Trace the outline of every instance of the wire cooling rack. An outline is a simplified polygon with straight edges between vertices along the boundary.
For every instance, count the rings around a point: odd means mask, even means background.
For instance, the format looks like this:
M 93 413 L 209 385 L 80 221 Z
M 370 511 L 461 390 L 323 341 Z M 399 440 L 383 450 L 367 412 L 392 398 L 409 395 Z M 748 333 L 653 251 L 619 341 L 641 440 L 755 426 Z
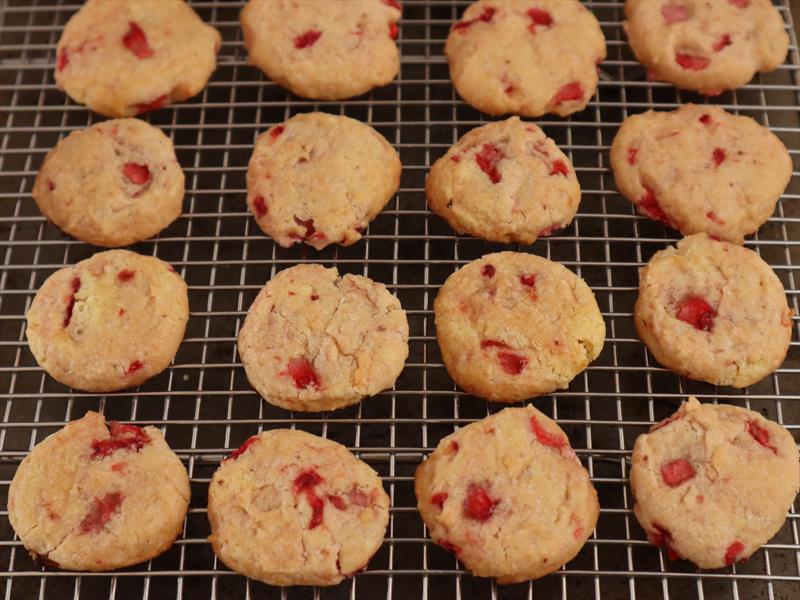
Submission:
M 213 0 L 192 2 L 202 17 L 224 35 L 218 68 L 207 88 L 195 99 L 146 116 L 173 138 L 188 181 L 184 214 L 155 241 L 135 245 L 134 250 L 168 260 L 189 284 L 191 315 L 185 340 L 171 368 L 138 389 L 104 395 L 71 392 L 39 370 L 26 345 L 24 314 L 39 286 L 54 270 L 92 255 L 97 249 L 66 237 L 41 217 L 29 193 L 45 153 L 65 134 L 98 121 L 98 116 L 68 101 L 53 83 L 54 48 L 64 23 L 80 6 L 55 0 L 0 0 L 0 509 L 0 586 L 4 598 L 163 599 L 295 598 L 566 599 L 797 599 L 800 595 L 800 508 L 796 504 L 779 534 L 744 565 L 700 573 L 687 562 L 669 563 L 663 552 L 648 544 L 632 513 L 627 479 L 630 450 L 637 435 L 672 412 L 686 394 L 748 406 L 788 426 L 796 438 L 800 429 L 800 345 L 795 334 L 787 361 L 775 374 L 744 392 L 686 381 L 658 367 L 637 338 L 631 315 L 638 283 L 637 269 L 675 238 L 675 232 L 640 217 L 616 191 L 608 165 L 609 144 L 623 117 L 651 108 L 671 109 L 683 102 L 706 100 L 650 81 L 624 42 L 622 2 L 588 2 L 601 23 L 609 46 L 598 92 L 585 111 L 566 119 L 548 117 L 537 121 L 573 159 L 584 192 L 580 210 L 571 227 L 524 249 L 561 262 L 585 278 L 596 294 L 609 332 L 603 354 L 565 390 L 533 401 L 564 427 L 599 492 L 602 510 L 597 529 L 578 557 L 560 571 L 534 583 L 502 587 L 467 574 L 452 556 L 430 543 L 414 505 L 413 469 L 445 434 L 501 408 L 456 391 L 440 362 L 431 309 L 438 288 L 454 268 L 502 246 L 455 235 L 443 222 L 426 210 L 423 188 L 429 165 L 463 134 L 485 119 L 458 99 L 450 83 L 442 47 L 449 28 L 467 2 L 405 0 L 399 40 L 403 64 L 397 82 L 363 97 L 339 103 L 317 103 L 292 97 L 247 65 L 238 22 L 242 1 Z M 206 488 L 221 457 L 259 430 L 291 425 L 344 443 L 380 472 L 393 505 L 387 539 L 366 572 L 333 588 L 272 588 L 231 573 L 216 560 L 207 541 Z M 193 496 L 183 535 L 167 553 L 151 562 L 110 574 L 68 573 L 43 569 L 32 562 L 11 530 L 5 509 L 8 486 L 18 463 L 37 442 L 89 409 L 101 409 L 111 418 L 160 426 L 190 472 Z M 265 282 L 278 270 L 302 262 L 319 262 L 385 282 L 407 308 L 411 329 L 410 358 L 395 388 L 344 411 L 295 415 L 264 403 L 247 383 L 234 343 L 247 308 Z M 280 249 L 260 232 L 245 207 L 245 168 L 258 132 L 298 112 L 317 109 L 347 115 L 372 124 L 399 149 L 404 167 L 400 190 L 355 246 L 317 251 L 304 247 Z M 775 131 L 789 147 L 796 163 L 800 149 L 798 51 L 788 4 L 779 6 L 793 40 L 786 65 L 742 89 L 715 99 L 727 109 L 752 116 Z M 771 219 L 748 244 L 773 266 L 786 287 L 792 307 L 798 309 L 800 248 L 797 176 Z

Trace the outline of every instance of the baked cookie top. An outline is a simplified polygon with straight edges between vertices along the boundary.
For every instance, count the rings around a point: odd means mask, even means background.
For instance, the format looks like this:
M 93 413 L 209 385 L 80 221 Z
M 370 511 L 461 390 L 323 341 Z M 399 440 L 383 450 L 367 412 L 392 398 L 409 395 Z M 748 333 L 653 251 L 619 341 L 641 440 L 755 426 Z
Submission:
M 626 20 L 623 24 L 631 47 L 638 60 L 648 69 L 652 77 L 666 81 L 680 88 L 698 91 L 709 96 L 746 85 L 756 72 L 771 72 L 784 62 L 788 51 L 789 39 L 783 19 L 770 0 L 627 0 L 625 7 Z
M 655 254 L 640 272 L 639 296 L 634 311 L 636 326 L 640 336 L 659 363 L 683 376 L 719 385 L 745 387 L 760 380 L 778 368 L 786 356 L 791 339 L 793 310 L 789 308 L 783 286 L 771 268 L 752 250 L 712 238 L 705 234 L 696 234 L 680 240 L 676 247 L 670 247 Z
M 250 383 L 270 403 L 289 410 L 302 411 L 318 411 L 331 410 L 352 404 L 392 386 L 402 370 L 408 354 L 408 321 L 398 299 L 381 284 L 362 276 L 347 274 L 341 277 L 336 269 L 309 264 L 291 267 L 276 274 L 263 288 L 249 309 L 238 339 L 238 350 Z
M 430 208 L 449 223 L 456 231 L 496 242 L 530 244 L 540 236 L 544 236 L 564 227 L 573 219 L 580 201 L 580 186 L 570 160 L 537 125 L 521 121 L 517 116 L 503 121 L 490 123 L 472 130 L 465 135 L 435 162 L 426 180 L 426 195 Z
M 703 232 L 740 244 L 770 218 L 781 195 L 791 179 L 793 167 L 789 152 L 777 136 L 749 117 L 730 114 L 718 107 L 687 104 L 671 112 L 648 111 L 625 119 L 612 144 L 610 158 L 617 185 L 621 193 L 632 201 L 641 214 L 679 230 L 684 235 Z
M 399 33 L 397 22 L 401 16 L 401 4 L 396 0 L 349 0 L 345 4 L 339 0 L 250 0 L 242 11 L 241 22 L 250 64 L 257 67 L 278 84 L 305 98 L 328 100 L 340 100 L 363 94 L 374 88 L 388 84 L 398 75 L 400 63 L 396 39 Z
M 74 100 L 105 116 L 114 117 L 129 117 L 189 98 L 202 90 L 216 66 L 216 56 L 222 40 L 216 29 L 204 23 L 184 0 L 88 0 L 67 23 L 57 46 L 55 78 L 57 85 Z
M 229 568 L 248 577 L 274 585 L 334 585 L 363 569 L 382 543 L 389 520 L 389 499 L 376 472 L 338 443 L 297 430 L 277 429 L 251 437 L 222 463 L 212 477 L 208 499 L 208 514 L 211 527 L 210 541 L 215 553 Z
M 583 280 L 561 265 L 535 255 L 512 252 L 488 254 L 466 265 L 451 275 L 440 289 L 434 304 L 436 332 L 443 362 L 454 381 L 467 392 L 496 402 L 512 402 L 566 388 L 571 380 L 599 355 L 605 340 L 605 325 L 593 293 Z
M 701 404 L 691 397 L 676 413 L 637 438 L 632 455 L 631 484 L 636 501 L 633 511 L 652 543 L 666 547 L 671 558 L 687 558 L 703 569 L 718 568 L 745 560 L 780 530 L 800 485 L 800 470 L 797 447 L 791 434 L 781 426 L 753 411 L 729 405 Z
M 533 117 L 549 113 L 564 116 L 584 109 L 596 90 L 598 81 L 597 64 L 606 58 L 605 40 L 597 18 L 577 0 L 480 0 L 468 6 L 461 19 L 452 26 L 445 45 L 452 81 L 458 93 L 466 102 L 482 112 L 494 115 L 510 113 Z
M 474 575 L 496 578 L 501 585 L 539 578 L 558 569 L 577 554 L 593 531 L 599 514 L 598 500 L 588 474 L 572 450 L 566 435 L 555 422 L 531 406 L 510 408 L 465 427 L 442 439 L 434 452 L 416 469 L 415 486 L 418 508 L 434 542 L 455 554 Z
M 183 280 L 169 265 L 154 257 L 144 256 L 125 250 L 112 250 L 99 253 L 73 266 L 60 269 L 47 278 L 36 294 L 27 315 L 27 334 L 30 350 L 41 367 L 62 384 L 81 390 L 93 392 L 108 392 L 137 386 L 165 369 L 173 359 L 182 340 L 189 314 L 187 287 Z
M 373 128 L 348 117 L 315 112 L 296 115 L 282 124 L 274 126 L 258 137 L 247 171 L 247 203 L 260 228 L 280 245 L 287 248 L 301 241 L 319 250 L 335 242 L 348 247 L 360 239 L 368 224 L 384 207 L 399 187 L 401 168 L 399 156 L 389 142 Z
M 177 161 L 171 140 L 160 130 L 139 119 L 120 119 L 102 122 L 85 129 L 72 132 L 47 154 L 35 182 L 32 194 L 43 215 L 67 233 L 85 242 L 106 247 L 123 246 L 152 237 L 180 216 L 184 193 L 184 175 Z
M 70 423 L 35 446 L 18 468 L 10 485 L 8 500 L 9 520 L 23 544 L 33 557 L 46 565 L 70 570 L 91 571 L 107 571 L 147 561 L 167 550 L 181 531 L 189 503 L 190 489 L 188 475 L 179 458 L 168 446 L 161 431 L 153 427 L 142 428 L 113 421 L 107 424 L 101 414 L 90 411 L 84 417 Z

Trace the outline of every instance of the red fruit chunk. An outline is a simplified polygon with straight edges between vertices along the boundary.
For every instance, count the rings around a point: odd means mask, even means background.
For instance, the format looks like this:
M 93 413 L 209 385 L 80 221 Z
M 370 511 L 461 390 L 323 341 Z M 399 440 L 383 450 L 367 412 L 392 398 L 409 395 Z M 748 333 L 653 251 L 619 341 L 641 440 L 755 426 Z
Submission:
M 568 445 L 568 440 L 560 435 L 556 434 L 550 432 L 539 423 L 535 416 L 532 416 L 530 422 L 531 429 L 539 442 L 544 445 L 558 449 L 566 448 Z
M 636 162 L 638 152 L 638 148 L 634 147 L 632 147 L 628 149 L 627 154 L 627 160 L 630 165 L 634 165 Z
M 322 523 L 324 511 L 324 503 L 323 499 L 317 496 L 313 488 L 323 481 L 317 472 L 312 469 L 301 472 L 294 481 L 293 488 L 295 494 L 304 493 L 309 504 L 312 510 L 312 515 L 309 524 L 309 529 L 313 529 Z
M 293 485 L 294 493 L 298 493 L 314 487 L 323 481 L 322 477 L 313 469 L 302 471 L 295 479 Z
M 749 5 L 750 1 L 751 0 L 728 0 L 730 4 L 731 4 L 739 8 L 745 8 Z
M 285 127 L 282 125 L 278 125 L 280 126 L 273 127 L 270 131 L 269 133 L 270 137 L 274 139 L 278 137 L 285 131 Z
M 754 439 L 759 444 L 771 450 L 773 453 L 778 454 L 777 448 L 769 443 L 770 436 L 768 431 L 754 420 L 748 420 L 746 425 L 747 431 Z
M 145 33 L 135 22 L 130 22 L 128 31 L 122 39 L 123 44 L 140 59 L 148 58 L 154 55 L 154 51 L 149 47 Z
M 581 84 L 576 80 L 561 87 L 552 100 L 552 104 L 556 106 L 560 105 L 563 102 L 581 100 L 584 94 Z
M 522 372 L 528 363 L 528 359 L 526 357 L 510 352 L 498 352 L 498 359 L 503 370 L 512 375 L 517 375 Z
M 458 442 L 454 440 L 451 440 L 449 444 L 448 453 L 456 453 L 459 451 L 460 447 Z
M 397 39 L 398 37 L 399 32 L 398 27 L 396 23 L 392 21 L 392 22 L 389 23 L 389 35 L 391 39 Z
M 491 278 L 493 277 L 496 271 L 495 267 L 494 266 L 490 264 L 485 264 L 481 271 L 481 274 L 486 277 Z
M 661 473 L 664 483 L 670 487 L 675 487 L 679 486 L 683 483 L 694 478 L 696 474 L 695 470 L 689 462 L 683 459 L 677 459 L 665 464 L 661 468 Z
M 68 66 L 69 62 L 69 58 L 66 49 L 62 49 L 58 51 L 57 58 L 57 71 L 61 71 Z
M 535 274 L 525 274 L 520 276 L 520 281 L 522 285 L 529 287 L 534 287 L 536 282 L 536 278 Z
M 700 122 L 706 125 L 710 124 L 711 122 L 711 116 L 708 114 L 703 114 L 699 119 Z
M 737 540 L 732 543 L 727 549 L 724 557 L 725 565 L 731 565 L 736 561 L 736 557 L 743 551 L 745 547 L 743 543 Z
M 710 58 L 678 52 L 675 57 L 676 62 L 685 69 L 690 70 L 702 70 L 708 67 L 710 63 Z
M 135 277 L 135 271 L 127 269 L 122 269 L 124 270 L 119 271 L 117 275 L 117 279 L 121 282 L 127 282 L 131 280 Z
M 440 510 L 442 508 L 444 503 L 448 497 L 448 495 L 445 491 L 432 495 L 430 500 L 431 504 L 439 506 Z
M 718 313 L 703 299 L 697 296 L 689 295 L 682 300 L 678 308 L 677 314 L 677 318 L 691 325 L 696 329 L 702 331 L 711 331 L 714 324 L 714 319 Z
M 476 162 L 481 169 L 489 178 L 494 185 L 501 181 L 501 175 L 497 169 L 498 162 L 504 158 L 503 153 L 494 145 L 487 143 L 482 146 L 482 150 L 475 155 Z
M 319 295 L 314 294 L 310 296 L 311 301 L 317 301 L 319 299 Z
M 262 196 L 257 196 L 253 201 L 253 207 L 257 218 L 260 218 L 264 216 L 268 213 L 268 208 L 264 199 Z
M 126 163 L 123 167 L 122 171 L 124 176 L 133 184 L 140 185 L 147 183 L 151 177 L 149 169 L 147 165 L 131 163 Z
M 712 157 L 716 167 L 722 164 L 726 158 L 726 154 L 723 148 L 715 148 Z
M 294 358 L 289 360 L 287 370 L 284 374 L 288 373 L 294 380 L 295 386 L 299 389 L 305 389 L 311 387 L 316 389 L 320 389 L 320 381 L 311 364 L 306 358 Z
M 456 554 L 460 553 L 462 550 L 458 545 L 453 544 L 446 540 L 443 540 L 438 543 L 442 548 L 449 552 Z
M 327 499 L 335 508 L 342 511 L 346 510 L 347 506 L 345 501 L 341 497 L 337 495 L 333 495 L 327 494 Z
M 135 373 L 143 368 L 143 363 L 138 360 L 133 360 L 129 365 L 124 375 L 129 375 Z
M 301 239 L 306 240 L 316 237 L 324 240 L 324 233 L 316 231 L 313 218 L 305 220 L 302 220 L 295 215 L 293 218 L 296 224 L 301 226 L 306 229 L 305 233 Z
M 685 5 L 665 5 L 661 7 L 661 13 L 667 24 L 671 24 L 688 20 L 689 18 L 689 14 Z
M 299 35 L 294 38 L 294 47 L 297 49 L 301 49 L 313 46 L 321 36 L 323 32 L 311 29 Z
M 237 449 L 230 454 L 225 460 L 234 460 L 246 452 L 250 446 L 254 444 L 259 439 L 257 435 L 254 435 L 249 438 Z
M 713 44 L 712 49 L 716 52 L 720 51 L 733 43 L 729 34 L 723 34 L 718 40 L 718 41 Z
M 79 277 L 74 277 L 71 283 L 72 293 L 68 299 L 63 324 L 65 328 L 69 325 L 71 320 L 74 308 L 75 300 L 75 295 L 79 290 L 81 286 L 81 281 Z
M 665 547 L 667 551 L 667 556 L 669 560 L 677 560 L 682 558 L 671 546 L 672 539 L 669 531 L 657 524 L 653 524 L 654 531 L 649 531 L 647 535 L 650 541 L 655 545 L 660 547 L 661 546 Z
M 530 24 L 528 28 L 530 32 L 535 34 L 537 25 L 547 27 L 553 24 L 552 16 L 545 10 L 537 8 L 528 9 L 528 16 L 532 19 L 533 23 Z
M 169 99 L 167 95 L 162 95 L 150 102 L 149 103 L 139 104 L 136 105 L 137 110 L 137 114 L 141 114 L 150 111 L 159 109 L 166 105 Z
M 55 185 L 53 181 L 52 180 L 48 180 L 48 183 L 47 181 L 49 191 L 53 191 L 55 189 Z
M 496 9 L 492 7 L 486 7 L 480 16 L 474 19 L 459 21 L 454 24 L 453 29 L 462 32 L 462 33 L 472 25 L 479 21 L 490 23 L 496 11 Z
M 136 426 L 124 424 L 115 421 L 111 421 L 109 428 L 110 438 L 99 440 L 93 440 L 91 444 L 92 451 L 91 458 L 93 459 L 102 458 L 110 455 L 120 449 L 130 449 L 138 451 L 151 441 L 149 436 L 145 430 Z
M 383 3 L 393 8 L 395 8 L 399 10 L 403 10 L 400 4 L 397 0 L 383 0 Z
M 714 211 L 709 211 L 706 213 L 706 217 L 713 222 L 720 224 L 724 224 L 724 221 L 718 217 Z
M 102 530 L 114 514 L 118 513 L 123 500 L 122 494 L 117 492 L 107 494 L 101 498 L 97 497 L 93 499 L 93 509 L 84 518 L 80 525 L 81 533 L 96 533 Z
M 639 208 L 650 218 L 654 220 L 659 221 L 666 225 L 670 225 L 669 220 L 658 204 L 656 197 L 653 191 L 649 186 L 644 185 L 645 193 L 639 203 Z
M 464 506 L 464 512 L 465 516 L 471 519 L 483 522 L 489 519 L 492 515 L 496 506 L 500 503 L 500 500 L 492 499 L 484 487 L 474 484 L 470 484 Z
M 355 487 L 347 494 L 353 504 L 364 507 L 370 506 L 371 502 L 370 500 L 370 496 Z
M 508 348 L 509 346 L 501 341 L 486 339 L 487 340 L 482 340 L 480 344 L 482 349 L 485 349 L 491 347 L 495 347 Z
M 554 175 L 559 174 L 565 176 L 567 176 L 569 172 L 568 168 L 564 162 L 560 160 L 555 160 L 551 168 L 550 175 Z

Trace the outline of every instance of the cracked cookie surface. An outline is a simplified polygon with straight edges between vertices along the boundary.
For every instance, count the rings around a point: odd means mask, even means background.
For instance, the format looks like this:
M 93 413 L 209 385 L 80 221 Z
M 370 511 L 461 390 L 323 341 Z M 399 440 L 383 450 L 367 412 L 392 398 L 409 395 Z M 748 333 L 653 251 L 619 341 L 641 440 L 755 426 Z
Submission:
M 353 404 L 392 386 L 402 370 L 408 354 L 408 321 L 398 299 L 381 284 L 362 276 L 347 274 L 340 278 L 336 269 L 310 264 L 288 268 L 275 275 L 263 288 L 251 306 L 239 335 L 238 348 L 249 381 L 265 400 L 288 410 L 305 411 L 331 410 Z
M 398 154 L 385 138 L 370 126 L 347 117 L 316 112 L 296 115 L 282 124 L 274 126 L 259 136 L 247 169 L 247 204 L 260 228 L 280 245 L 287 248 L 301 241 L 319 250 L 333 243 L 349 246 L 360 240 L 369 223 L 384 207 L 399 188 L 401 165 Z
M 187 287 L 182 278 L 166 263 L 154 257 L 143 256 L 126 250 L 109 250 L 95 255 L 70 267 L 62 268 L 48 277 L 37 292 L 27 313 L 27 334 L 30 350 L 41 367 L 56 380 L 70 387 L 91 392 L 108 392 L 136 386 L 164 370 L 173 359 L 183 338 L 189 314 Z
M 454 381 L 467 392 L 495 402 L 513 402 L 563 389 L 601 353 L 605 337 L 605 324 L 592 291 L 583 280 L 561 265 L 531 254 L 502 252 L 487 255 L 466 265 L 451 275 L 440 289 L 434 304 L 436 332 L 443 362 Z
M 454 553 L 474 575 L 496 578 L 501 585 L 539 578 L 558 569 L 577 555 L 594 529 L 599 513 L 597 496 L 588 475 L 570 446 L 567 436 L 556 423 L 530 405 L 522 408 L 510 408 L 462 428 L 441 440 L 436 449 L 416 470 L 415 489 L 419 511 L 429 530 L 433 541 Z
M 452 81 L 459 95 L 468 103 L 480 111 L 493 115 L 512 114 L 535 117 L 548 113 L 564 116 L 584 109 L 597 88 L 598 78 L 597 64 L 606 58 L 605 40 L 597 18 L 577 0 L 481 0 L 468 6 L 461 19 L 451 27 L 445 46 Z
M 139 119 L 121 119 L 101 122 L 83 130 L 75 131 L 60 141 L 47 155 L 37 176 L 32 194 L 43 215 L 67 233 L 85 242 L 106 247 L 124 246 L 152 237 L 180 216 L 184 193 L 184 175 L 177 161 L 171 140 L 160 130 Z
M 400 64 L 398 47 L 395 41 L 399 33 L 397 22 L 401 15 L 401 4 L 396 0 L 350 0 L 344 3 L 339 0 L 250 0 L 242 11 L 241 23 L 249 61 L 277 83 L 301 97 L 328 100 L 340 100 L 363 94 L 374 88 L 388 84 L 398 75 Z
M 674 414 L 637 438 L 632 455 L 631 486 L 635 498 L 634 513 L 652 543 L 665 547 L 671 559 L 685 558 L 706 569 L 718 568 L 745 560 L 779 531 L 800 486 L 800 467 L 797 447 L 792 436 L 785 428 L 753 411 L 729 405 L 701 404 L 692 397 Z
M 211 529 L 210 541 L 217 556 L 232 570 L 271 585 L 334 585 L 361 570 L 382 544 L 389 518 L 389 499 L 376 472 L 338 443 L 297 430 L 277 429 L 251 437 L 222 463 L 213 476 L 209 487 L 208 512 Z
M 772 216 L 777 202 L 791 179 L 793 166 L 788 150 L 776 135 L 749 117 L 733 115 L 717 107 L 687 104 L 672 112 L 648 112 L 626 118 L 612 142 L 610 157 L 618 190 L 634 204 L 639 213 L 679 230 L 683 235 L 704 232 L 735 243 L 743 243 L 745 236 L 754 232 Z
M 649 70 L 651 77 L 663 80 L 683 89 L 695 90 L 708 95 L 715 95 L 727 90 L 738 88 L 748 83 L 756 72 L 768 72 L 774 70 L 783 63 L 787 55 L 789 40 L 782 17 L 770 0 L 626 0 L 625 11 L 626 19 L 623 23 L 631 48 L 639 61 Z
M 66 25 L 57 46 L 55 78 L 57 85 L 75 101 L 107 117 L 129 117 L 192 97 L 202 90 L 216 66 L 216 56 L 221 43 L 220 32 L 203 22 L 184 0 L 88 0 Z
M 426 196 L 430 209 L 447 221 L 457 231 L 495 242 L 528 244 L 569 224 L 577 211 L 580 200 L 580 186 L 570 160 L 538 126 L 513 117 L 504 121 L 491 123 L 472 130 L 464 136 L 433 164 L 426 181 Z
M 676 247 L 670 247 L 655 254 L 640 272 L 639 297 L 633 311 L 638 334 L 659 363 L 682 376 L 718 385 L 745 387 L 762 379 L 777 369 L 786 357 L 791 340 L 793 310 L 789 308 L 783 285 L 771 268 L 755 252 L 738 245 L 716 240 L 705 234 L 695 234 L 679 241 Z
M 35 446 L 18 468 L 10 485 L 8 502 L 9 520 L 25 547 L 33 557 L 44 564 L 69 570 L 102 571 L 116 569 L 146 561 L 166 551 L 181 532 L 189 503 L 190 491 L 188 475 L 179 458 L 168 446 L 161 431 L 153 427 L 142 428 L 113 421 L 107 424 L 101 414 L 90 411 L 82 418 L 70 423 Z

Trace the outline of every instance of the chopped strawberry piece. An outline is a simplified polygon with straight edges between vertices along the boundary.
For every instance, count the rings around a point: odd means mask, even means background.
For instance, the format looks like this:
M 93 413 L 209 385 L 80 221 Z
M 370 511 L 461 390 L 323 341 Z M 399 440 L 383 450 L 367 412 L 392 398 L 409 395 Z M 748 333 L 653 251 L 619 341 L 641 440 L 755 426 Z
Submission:
M 731 4 L 739 8 L 745 8 L 749 5 L 750 1 L 751 0 L 728 0 L 730 4 Z
M 560 449 L 568 447 L 568 440 L 559 434 L 555 434 L 550 432 L 540 424 L 535 416 L 532 416 L 530 422 L 531 429 L 537 439 L 541 444 L 561 450 Z
M 557 174 L 565 176 L 569 175 L 569 170 L 567 166 L 563 161 L 559 160 L 555 160 L 551 168 L 550 175 L 555 175 Z
M 496 340 L 486 339 L 481 341 L 480 345 L 482 349 L 493 347 L 508 348 L 509 346 L 503 342 Z
M 297 49 L 301 49 L 313 46 L 321 36 L 323 32 L 311 29 L 299 35 L 294 38 L 294 47 Z
M 80 289 L 81 285 L 81 281 L 79 277 L 74 277 L 71 282 L 72 294 L 68 297 L 63 326 L 66 328 L 70 324 L 75 304 L 75 295 Z
M 257 434 L 249 438 L 237 449 L 232 452 L 225 460 L 235 460 L 247 451 L 251 445 L 258 441 L 259 438 Z
M 278 137 L 285 131 L 285 127 L 283 125 L 279 125 L 277 126 L 272 128 L 269 132 L 270 137 L 274 139 Z
M 432 495 L 430 500 L 431 504 L 435 505 L 442 509 L 444 503 L 448 497 L 448 493 L 443 492 Z
M 729 34 L 724 34 L 713 44 L 712 49 L 716 52 L 720 51 L 733 43 Z
M 93 509 L 84 518 L 80 524 L 81 533 L 96 533 L 102 530 L 114 514 L 118 513 L 123 500 L 122 494 L 118 492 L 114 492 L 105 495 L 101 498 L 97 497 L 93 499 Z
M 574 81 L 561 87 L 554 97 L 551 102 L 555 106 L 557 106 L 564 102 L 581 100 L 583 98 L 584 92 L 579 81 Z
M 142 369 L 144 364 L 138 360 L 133 360 L 129 365 L 126 371 L 125 370 L 125 375 L 130 375 Z
M 309 469 L 301 472 L 295 479 L 293 483 L 293 489 L 295 494 L 299 493 L 306 490 L 314 487 L 323 481 L 322 477 L 313 469 Z
M 522 372 L 528 363 L 528 359 L 525 357 L 515 353 L 507 352 L 498 352 L 498 358 L 499 362 L 504 371 L 513 375 L 517 375 Z
M 313 468 L 300 473 L 293 483 L 293 490 L 295 494 L 304 493 L 309 504 L 312 510 L 312 515 L 309 524 L 309 530 L 313 529 L 320 525 L 323 521 L 324 511 L 324 503 L 323 499 L 317 496 L 313 488 L 324 480 L 320 476 Z
M 306 240 L 311 239 L 316 237 L 319 238 L 324 239 L 325 235 L 321 232 L 319 232 L 315 229 L 313 217 L 304 221 L 295 215 L 293 218 L 296 224 L 305 228 L 305 232 L 301 239 Z
M 130 449 L 138 452 L 142 448 L 151 441 L 150 437 L 145 430 L 139 427 L 112 421 L 109 427 L 110 438 L 99 440 L 93 440 L 91 444 L 92 452 L 91 459 L 103 458 L 110 455 L 120 449 Z
M 496 11 L 496 9 L 492 7 L 485 7 L 481 15 L 474 19 L 458 21 L 453 25 L 453 29 L 462 32 L 462 33 L 476 22 L 481 21 L 487 23 L 491 21 Z
M 55 185 L 53 181 L 52 180 L 48 180 L 47 182 L 49 191 L 53 191 L 55 189 Z
M 485 488 L 476 484 L 470 484 L 464 506 L 464 512 L 465 516 L 471 519 L 483 522 L 487 521 L 492 515 L 496 506 L 500 503 L 500 500 L 492 499 Z
M 451 161 L 458 163 L 461 159 L 460 155 L 454 155 L 450 157 Z
M 720 148 L 715 148 L 712 157 L 716 167 L 722 164 L 726 158 L 726 154 L 724 149 Z
M 327 499 L 335 508 L 342 511 L 346 510 L 347 506 L 345 501 L 341 497 L 337 495 L 333 495 L 327 494 Z
M 628 149 L 627 154 L 627 158 L 628 164 L 633 165 L 636 163 L 637 156 L 638 152 L 638 148 L 636 147 L 632 147 Z
M 348 496 L 353 504 L 364 507 L 370 506 L 370 496 L 360 490 L 354 486 L 348 494 Z
M 320 381 L 310 362 L 304 358 L 294 358 L 288 361 L 287 371 L 281 374 L 288 374 L 293 378 L 295 386 L 299 389 L 305 389 L 311 387 L 316 389 L 320 389 Z
M 128 269 L 124 269 L 118 272 L 117 277 L 118 281 L 123 282 L 128 282 L 132 280 L 135 276 L 135 271 Z
M 682 558 L 671 546 L 672 540 L 670 532 L 656 523 L 653 524 L 654 531 L 647 531 L 648 539 L 655 545 L 661 547 L 666 547 L 668 559 L 673 561 Z
M 711 116 L 708 114 L 703 114 L 699 119 L 700 122 L 706 125 L 710 124 L 711 122 Z
M 149 47 L 145 33 L 135 22 L 130 22 L 128 32 L 123 36 L 122 41 L 125 47 L 135 54 L 138 59 L 145 59 L 154 56 L 154 51 Z
M 724 220 L 720 219 L 716 214 L 714 211 L 707 211 L 706 216 L 709 220 L 718 224 L 724 224 Z
M 455 554 L 459 554 L 462 550 L 460 547 L 446 540 L 439 541 L 440 546 L 447 551 Z
M 481 274 L 486 277 L 491 278 L 493 277 L 496 271 L 495 267 L 491 264 L 486 264 L 482 269 Z
M 56 67 L 59 72 L 66 68 L 69 63 L 69 58 L 67 50 L 62 48 L 58 51 L 57 56 L 57 62 Z
M 694 478 L 696 474 L 695 470 L 689 462 L 683 459 L 677 459 L 665 464 L 661 467 L 661 473 L 664 483 L 670 487 L 676 487 Z
M 743 551 L 745 547 L 743 543 L 737 540 L 732 543 L 727 549 L 724 557 L 725 565 L 732 565 L 737 559 L 736 557 Z
M 449 448 L 448 449 L 449 453 L 456 453 L 459 451 L 460 447 L 458 442 L 454 440 L 451 440 L 449 444 Z
M 529 287 L 534 287 L 536 283 L 536 278 L 535 274 L 524 274 L 520 276 L 520 281 L 522 285 Z
M 253 208 L 258 219 L 264 216 L 268 213 L 268 208 L 264 199 L 263 196 L 257 196 L 253 201 Z
M 166 105 L 169 99 L 167 95 L 163 95 L 158 97 L 149 103 L 139 104 L 136 105 L 137 110 L 137 114 L 142 114 L 151 111 L 159 109 Z
M 319 295 L 313 294 L 310 297 L 311 301 L 317 301 L 319 299 Z
M 537 25 L 545 27 L 550 27 L 553 23 L 553 19 L 549 12 L 545 10 L 537 8 L 530 8 L 527 13 L 533 22 L 529 26 L 528 28 L 531 33 L 535 34 Z
M 689 18 L 689 13 L 687 7 L 683 5 L 675 5 L 672 4 L 668 5 L 661 6 L 661 14 L 667 24 L 671 24 L 688 20 Z
M 393 8 L 395 8 L 399 10 L 403 10 L 400 4 L 397 0 L 382 0 L 384 4 Z
M 760 445 L 771 450 L 774 454 L 778 454 L 777 448 L 769 443 L 770 436 L 768 431 L 754 420 L 748 420 L 746 425 L 747 431 L 753 438 Z
M 133 184 L 140 185 L 147 183 L 151 177 L 149 169 L 147 165 L 132 163 L 126 163 L 123 167 L 122 171 L 124 176 Z
M 659 205 L 654 192 L 649 186 L 644 185 L 645 192 L 638 206 L 648 217 L 654 220 L 659 221 L 666 225 L 670 225 L 668 218 Z
M 675 56 L 675 59 L 678 64 L 685 69 L 690 70 L 702 70 L 708 67 L 710 63 L 710 58 L 678 52 Z
M 389 22 L 389 35 L 391 39 L 396 39 L 398 38 L 399 30 L 397 25 L 394 21 L 390 21 L 392 22 Z
M 475 155 L 476 162 L 481 169 L 489 178 L 494 185 L 501 181 L 501 175 L 497 168 L 498 163 L 504 158 L 504 153 L 495 146 L 486 142 L 482 147 L 481 151 Z
M 683 321 L 691 325 L 696 329 L 702 331 L 711 331 L 714 325 L 714 320 L 718 313 L 703 299 L 698 296 L 692 295 L 687 295 L 681 302 L 678 308 L 676 316 L 679 320 Z

